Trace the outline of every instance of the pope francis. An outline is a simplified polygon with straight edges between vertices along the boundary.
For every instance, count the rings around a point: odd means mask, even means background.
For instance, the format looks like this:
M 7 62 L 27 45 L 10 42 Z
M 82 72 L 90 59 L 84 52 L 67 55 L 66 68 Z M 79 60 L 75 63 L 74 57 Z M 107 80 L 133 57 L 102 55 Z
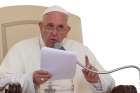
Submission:
M 51 6 L 53 7 L 48 7 L 42 14 L 42 18 L 41 22 L 38 23 L 40 28 L 40 36 L 31 39 L 25 40 L 22 41 L 18 43 L 11 48 L 1 64 L 0 69 L 1 76 L 0 77 L 0 81 L 5 80 L 5 82 L 18 82 L 21 84 L 23 93 L 110 93 L 111 90 L 114 86 L 114 81 L 111 76 L 107 75 L 99 75 L 95 73 L 89 71 L 85 69 L 81 69 L 77 64 L 76 69 L 75 75 L 72 79 L 58 80 L 50 80 L 53 76 L 51 73 L 45 70 L 41 70 L 40 68 L 41 48 L 45 46 L 46 47 L 54 48 L 55 44 L 57 43 L 61 43 L 62 47 L 63 50 L 68 51 L 73 51 L 77 53 L 77 55 L 79 62 L 89 69 L 93 69 L 97 71 L 105 71 L 87 47 L 80 43 L 66 38 L 71 28 L 67 23 L 69 16 L 69 12 L 68 12 L 59 6 Z

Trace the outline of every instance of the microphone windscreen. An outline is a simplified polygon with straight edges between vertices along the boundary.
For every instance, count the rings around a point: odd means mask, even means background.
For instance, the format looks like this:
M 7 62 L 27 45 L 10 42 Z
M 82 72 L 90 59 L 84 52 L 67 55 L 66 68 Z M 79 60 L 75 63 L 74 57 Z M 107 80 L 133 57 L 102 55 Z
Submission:
M 62 46 L 63 45 L 59 42 L 57 42 L 55 43 L 53 48 L 58 49 L 60 49 Z

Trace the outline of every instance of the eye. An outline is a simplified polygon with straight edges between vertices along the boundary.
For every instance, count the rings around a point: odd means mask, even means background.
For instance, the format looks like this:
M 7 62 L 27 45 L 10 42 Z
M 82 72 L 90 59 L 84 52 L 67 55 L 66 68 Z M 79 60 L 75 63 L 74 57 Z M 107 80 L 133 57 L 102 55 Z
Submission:
M 58 31 L 64 31 L 64 25 L 59 25 L 57 28 Z
M 59 25 L 59 28 L 64 28 L 64 26 L 63 25 Z
M 48 29 L 49 30 L 54 28 L 54 25 L 52 23 L 48 23 L 50 24 L 47 24 L 46 29 Z

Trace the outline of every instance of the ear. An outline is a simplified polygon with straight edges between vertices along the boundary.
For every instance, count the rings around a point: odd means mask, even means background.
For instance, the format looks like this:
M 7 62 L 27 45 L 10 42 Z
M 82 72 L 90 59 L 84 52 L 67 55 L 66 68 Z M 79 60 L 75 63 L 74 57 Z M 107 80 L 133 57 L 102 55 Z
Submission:
M 39 22 L 38 24 L 41 32 L 43 29 L 42 22 Z
M 71 27 L 69 26 L 67 26 L 66 33 L 65 32 L 65 36 L 66 38 L 68 34 L 71 29 Z
M 71 29 L 71 27 L 70 26 L 67 27 L 68 31 L 68 33 Z

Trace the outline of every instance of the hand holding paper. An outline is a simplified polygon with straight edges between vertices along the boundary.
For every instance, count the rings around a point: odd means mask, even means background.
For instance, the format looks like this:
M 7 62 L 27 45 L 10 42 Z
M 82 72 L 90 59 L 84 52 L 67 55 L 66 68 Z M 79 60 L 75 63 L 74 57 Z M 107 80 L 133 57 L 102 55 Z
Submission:
M 77 57 L 75 53 L 68 51 L 64 51 L 56 49 L 44 47 L 44 48 L 41 49 L 41 69 L 46 70 L 50 73 L 52 74 L 52 78 L 50 78 L 54 80 L 63 79 L 69 79 L 73 78 L 75 73 L 76 67 Z

